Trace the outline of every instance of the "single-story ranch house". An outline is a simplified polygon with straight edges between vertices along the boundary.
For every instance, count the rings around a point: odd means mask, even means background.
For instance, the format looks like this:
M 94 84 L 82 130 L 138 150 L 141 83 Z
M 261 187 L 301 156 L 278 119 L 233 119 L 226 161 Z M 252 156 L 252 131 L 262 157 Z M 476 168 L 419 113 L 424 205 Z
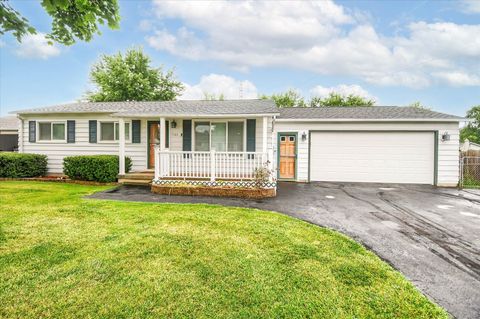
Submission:
M 272 100 L 241 100 L 201 101 L 135 102 L 85 102 L 16 111 L 19 121 L 19 152 L 44 154 L 48 156 L 49 174 L 62 173 L 62 162 L 65 155 L 114 154 L 120 156 L 119 177 L 126 181 L 124 155 L 132 159 L 132 172 L 147 172 L 157 180 L 228 180 L 245 181 L 253 178 L 254 169 L 266 165 L 275 172 L 277 180 L 303 182 L 316 181 L 402 183 L 426 184 L 442 186 L 457 186 L 459 178 L 459 123 L 462 118 L 429 110 L 410 107 L 333 107 L 311 108 L 277 108 Z

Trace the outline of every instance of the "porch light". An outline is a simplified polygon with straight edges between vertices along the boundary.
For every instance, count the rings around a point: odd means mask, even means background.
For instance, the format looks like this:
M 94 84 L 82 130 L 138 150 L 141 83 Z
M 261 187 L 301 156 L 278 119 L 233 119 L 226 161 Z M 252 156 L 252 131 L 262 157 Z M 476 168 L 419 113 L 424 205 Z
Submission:
M 307 134 L 304 130 L 302 134 L 301 138 L 302 136 L 302 141 L 306 141 L 307 139 Z
M 177 124 L 175 120 L 174 119 L 171 123 L 171 128 L 173 128 L 173 129 L 177 127 Z
M 448 132 L 444 132 L 441 137 L 441 138 L 443 142 L 448 141 L 450 141 L 450 134 Z

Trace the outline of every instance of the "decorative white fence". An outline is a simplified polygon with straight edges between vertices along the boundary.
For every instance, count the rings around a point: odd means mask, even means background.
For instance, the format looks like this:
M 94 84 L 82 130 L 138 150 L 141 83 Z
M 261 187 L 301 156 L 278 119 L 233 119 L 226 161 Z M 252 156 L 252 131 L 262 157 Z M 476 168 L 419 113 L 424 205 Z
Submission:
M 157 148 L 155 152 L 155 179 L 167 178 L 178 179 L 209 179 L 214 182 L 216 179 L 235 180 L 246 180 L 255 178 L 255 170 L 262 167 L 267 166 L 268 170 L 272 168 L 272 157 L 269 153 L 253 152 L 218 152 L 214 151 L 206 152 L 199 152 L 171 151 L 167 150 L 161 151 Z

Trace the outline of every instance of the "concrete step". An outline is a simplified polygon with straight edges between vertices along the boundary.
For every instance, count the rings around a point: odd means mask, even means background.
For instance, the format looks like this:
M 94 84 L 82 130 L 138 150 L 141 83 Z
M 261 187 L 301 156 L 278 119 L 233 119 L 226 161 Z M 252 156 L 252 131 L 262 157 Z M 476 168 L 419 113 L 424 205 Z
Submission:
M 151 179 L 135 179 L 125 178 L 121 178 L 117 181 L 121 184 L 128 185 L 143 185 L 147 186 L 151 184 Z
M 154 177 L 154 173 L 152 172 L 131 172 L 133 173 L 128 173 L 124 175 L 119 175 L 118 178 L 121 179 L 126 179 L 145 180 L 149 180 L 151 181 Z

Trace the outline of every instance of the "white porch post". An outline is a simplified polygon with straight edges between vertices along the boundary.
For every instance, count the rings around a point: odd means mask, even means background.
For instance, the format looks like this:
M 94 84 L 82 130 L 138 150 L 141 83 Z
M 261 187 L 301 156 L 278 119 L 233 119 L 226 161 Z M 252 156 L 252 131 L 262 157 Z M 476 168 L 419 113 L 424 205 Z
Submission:
M 166 122 L 164 117 L 160 117 L 160 129 L 159 127 L 160 132 L 159 137 L 160 135 L 159 152 L 160 162 L 156 162 L 156 166 L 161 164 L 159 163 L 161 162 L 162 167 L 159 167 L 159 171 L 160 177 L 164 176 L 167 169 L 166 165 L 169 165 L 167 156 L 166 158 L 165 155 L 165 143 L 166 135 L 165 137 L 166 127 Z
M 158 180 L 160 177 L 160 173 L 159 158 L 160 160 L 159 148 L 160 147 L 156 146 L 154 148 L 154 168 L 155 172 L 154 174 L 155 180 Z
M 262 152 L 265 154 L 267 151 L 267 142 L 268 122 L 268 117 L 263 117 L 263 123 L 262 127 L 263 131 Z
M 119 118 L 119 169 L 119 175 L 124 175 L 125 173 L 125 122 L 124 118 Z
M 160 151 L 164 151 L 165 149 L 165 138 L 166 138 L 165 134 L 166 122 L 164 117 L 161 117 L 160 120 Z

